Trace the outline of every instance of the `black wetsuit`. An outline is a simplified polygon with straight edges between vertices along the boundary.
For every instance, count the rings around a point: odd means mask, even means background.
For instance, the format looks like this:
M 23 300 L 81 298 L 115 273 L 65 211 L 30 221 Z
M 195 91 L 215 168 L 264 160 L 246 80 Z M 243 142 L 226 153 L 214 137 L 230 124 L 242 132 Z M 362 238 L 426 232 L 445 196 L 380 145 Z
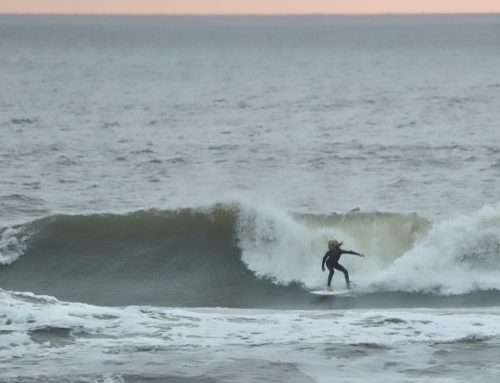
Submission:
M 330 272 L 328 278 L 328 286 L 331 286 L 331 281 L 334 274 L 334 269 L 336 269 L 343 272 L 345 277 L 346 283 L 349 287 L 349 283 L 350 284 L 348 271 L 341 265 L 338 262 L 342 254 L 351 254 L 355 255 L 360 256 L 360 254 L 353 251 L 343 250 L 339 248 L 334 249 L 336 250 L 329 250 L 324 256 L 322 262 L 322 269 L 324 269 L 325 263 Z

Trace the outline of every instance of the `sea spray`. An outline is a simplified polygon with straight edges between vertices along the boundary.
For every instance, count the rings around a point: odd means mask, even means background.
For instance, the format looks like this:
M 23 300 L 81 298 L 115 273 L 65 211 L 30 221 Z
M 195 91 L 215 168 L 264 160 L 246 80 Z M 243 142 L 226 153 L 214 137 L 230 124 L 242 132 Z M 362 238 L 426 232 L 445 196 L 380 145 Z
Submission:
M 9 227 L 0 232 L 0 265 L 7 265 L 13 263 L 23 254 L 26 249 L 26 243 L 29 237 L 23 230 L 22 227 L 13 228 Z
M 336 238 L 343 241 L 345 249 L 353 249 L 367 254 L 367 258 L 361 261 L 350 256 L 344 256 L 341 262 L 361 276 L 380 272 L 411 248 L 418 239 L 425 235 L 430 225 L 428 221 L 417 216 L 388 213 L 372 213 L 336 214 L 326 216 L 310 215 L 294 215 L 269 207 L 242 207 L 238 218 L 237 233 L 243 261 L 258 276 L 267 276 L 279 284 L 298 282 L 309 288 L 316 287 L 324 283 L 324 276 L 320 271 L 321 259 L 326 250 L 326 245 L 329 239 Z
M 391 291 L 423 292 L 445 294 L 462 294 L 478 290 L 500 290 L 500 207 L 485 207 L 475 214 L 453 218 L 434 225 L 430 231 L 416 246 L 394 262 L 389 268 L 378 274 L 371 280 L 373 285 Z

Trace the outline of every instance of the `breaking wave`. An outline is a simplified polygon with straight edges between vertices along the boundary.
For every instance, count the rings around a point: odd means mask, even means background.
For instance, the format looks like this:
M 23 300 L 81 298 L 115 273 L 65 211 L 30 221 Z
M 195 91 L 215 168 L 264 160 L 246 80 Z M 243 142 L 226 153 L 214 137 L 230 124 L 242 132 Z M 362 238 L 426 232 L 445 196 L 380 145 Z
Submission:
M 344 241 L 344 248 L 365 253 L 366 258 L 344 255 L 340 262 L 349 269 L 359 294 L 393 292 L 453 295 L 500 289 L 500 211 L 496 208 L 485 208 L 475 214 L 433 224 L 418 215 L 379 212 L 321 215 L 287 213 L 271 206 L 252 206 L 234 203 L 195 209 L 137 211 L 126 214 L 62 215 L 49 216 L 17 227 L 5 228 L 0 232 L 0 277 L 2 288 L 56 296 L 61 299 L 109 305 L 149 304 L 175 306 L 276 307 L 308 295 L 305 291 L 324 285 L 326 277 L 320 266 L 328 239 L 335 238 Z M 342 275 L 334 275 L 334 286 L 343 286 Z

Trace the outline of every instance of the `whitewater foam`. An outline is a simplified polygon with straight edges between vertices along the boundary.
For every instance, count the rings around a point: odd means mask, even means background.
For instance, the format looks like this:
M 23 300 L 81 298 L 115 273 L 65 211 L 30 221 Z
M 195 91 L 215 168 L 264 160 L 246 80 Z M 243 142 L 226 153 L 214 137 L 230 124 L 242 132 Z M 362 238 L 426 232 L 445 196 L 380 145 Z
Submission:
M 252 208 L 242 207 L 238 217 L 237 232 L 242 259 L 256 275 L 269 277 L 277 283 L 285 284 L 298 282 L 309 288 L 314 288 L 324 284 L 325 276 L 321 274 L 321 260 L 327 249 L 328 239 L 336 238 L 344 242 L 344 248 L 358 251 L 367 255 L 366 259 L 361 259 L 347 255 L 343 256 L 342 262 L 356 274 L 362 276 L 380 272 L 411 248 L 415 242 L 425 235 L 431 223 L 417 216 L 388 213 L 366 213 L 336 214 L 325 216 L 301 215 L 293 215 L 268 207 L 264 209 L 253 206 Z
M 311 289 L 324 284 L 325 276 L 318 272 L 321 258 L 326 249 L 327 239 L 336 238 L 344 241 L 344 248 L 367 254 L 364 260 L 344 254 L 341 261 L 350 271 L 357 284 L 357 291 L 362 292 L 392 291 L 426 293 L 443 295 L 464 294 L 475 291 L 500 290 L 500 207 L 485 207 L 476 213 L 431 224 L 416 216 L 378 213 L 337 215 L 323 217 L 297 218 L 280 212 L 253 210 L 249 212 L 244 210 L 240 216 L 238 232 L 243 260 L 257 275 L 270 277 L 278 283 L 298 282 Z
M 12 228 L 14 227 L 8 227 L 0 232 L 0 265 L 6 265 L 10 264 L 14 262 L 25 252 L 27 244 L 29 237 L 24 231 L 22 227 Z
M 444 294 L 463 294 L 478 290 L 500 290 L 500 208 L 487 206 L 475 214 L 464 216 L 459 216 L 434 225 L 427 235 L 420 240 L 416 246 L 407 252 L 393 263 L 389 268 L 376 275 L 369 283 L 376 285 L 383 285 L 385 290 L 394 291 L 426 292 Z
M 487 370 L 482 379 L 499 373 L 497 359 L 500 354 L 500 312 L 498 308 L 478 309 L 349 310 L 340 312 L 213 309 L 204 308 L 194 309 L 147 307 L 101 307 L 60 301 L 32 295 L 22 295 L 0 290 L 0 345 L 10 345 L 0 348 L 3 378 L 41 379 L 47 377 L 61 381 L 102 381 L 103 373 L 112 382 L 120 382 L 126 374 L 148 377 L 176 376 L 180 379 L 196 376 L 212 377 L 221 382 L 234 382 L 235 376 L 226 374 L 242 363 L 249 367 L 262 363 L 274 367 L 265 371 L 277 373 L 276 382 L 288 381 L 289 366 L 294 365 L 302 374 L 317 382 L 330 382 L 333 368 L 338 378 L 346 382 L 360 382 L 369 373 L 375 380 L 416 382 L 433 376 L 433 371 L 447 366 L 447 376 L 463 377 L 481 366 Z M 490 358 L 471 360 L 465 349 L 486 348 Z M 246 382 L 251 374 L 238 375 L 237 381 Z M 449 354 L 454 356 L 456 363 L 449 363 Z M 23 369 L 17 368 L 22 357 Z M 407 371 L 410 362 L 413 371 Z

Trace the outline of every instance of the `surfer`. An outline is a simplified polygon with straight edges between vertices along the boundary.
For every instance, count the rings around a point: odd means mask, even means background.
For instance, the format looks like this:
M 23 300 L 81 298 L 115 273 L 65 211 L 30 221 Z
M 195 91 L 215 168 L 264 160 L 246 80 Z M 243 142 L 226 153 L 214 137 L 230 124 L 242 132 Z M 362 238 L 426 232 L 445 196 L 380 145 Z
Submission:
M 335 240 L 329 240 L 328 245 L 328 250 L 324 256 L 322 262 L 322 271 L 325 271 L 325 262 L 329 272 L 327 286 L 327 291 L 332 291 L 331 285 L 331 281 L 334 274 L 334 270 L 336 269 L 344 273 L 346 283 L 348 288 L 350 287 L 350 283 L 348 271 L 344 267 L 338 263 L 340 258 L 342 254 L 351 254 L 359 256 L 364 258 L 364 255 L 353 251 L 345 250 L 341 249 L 342 243 Z

